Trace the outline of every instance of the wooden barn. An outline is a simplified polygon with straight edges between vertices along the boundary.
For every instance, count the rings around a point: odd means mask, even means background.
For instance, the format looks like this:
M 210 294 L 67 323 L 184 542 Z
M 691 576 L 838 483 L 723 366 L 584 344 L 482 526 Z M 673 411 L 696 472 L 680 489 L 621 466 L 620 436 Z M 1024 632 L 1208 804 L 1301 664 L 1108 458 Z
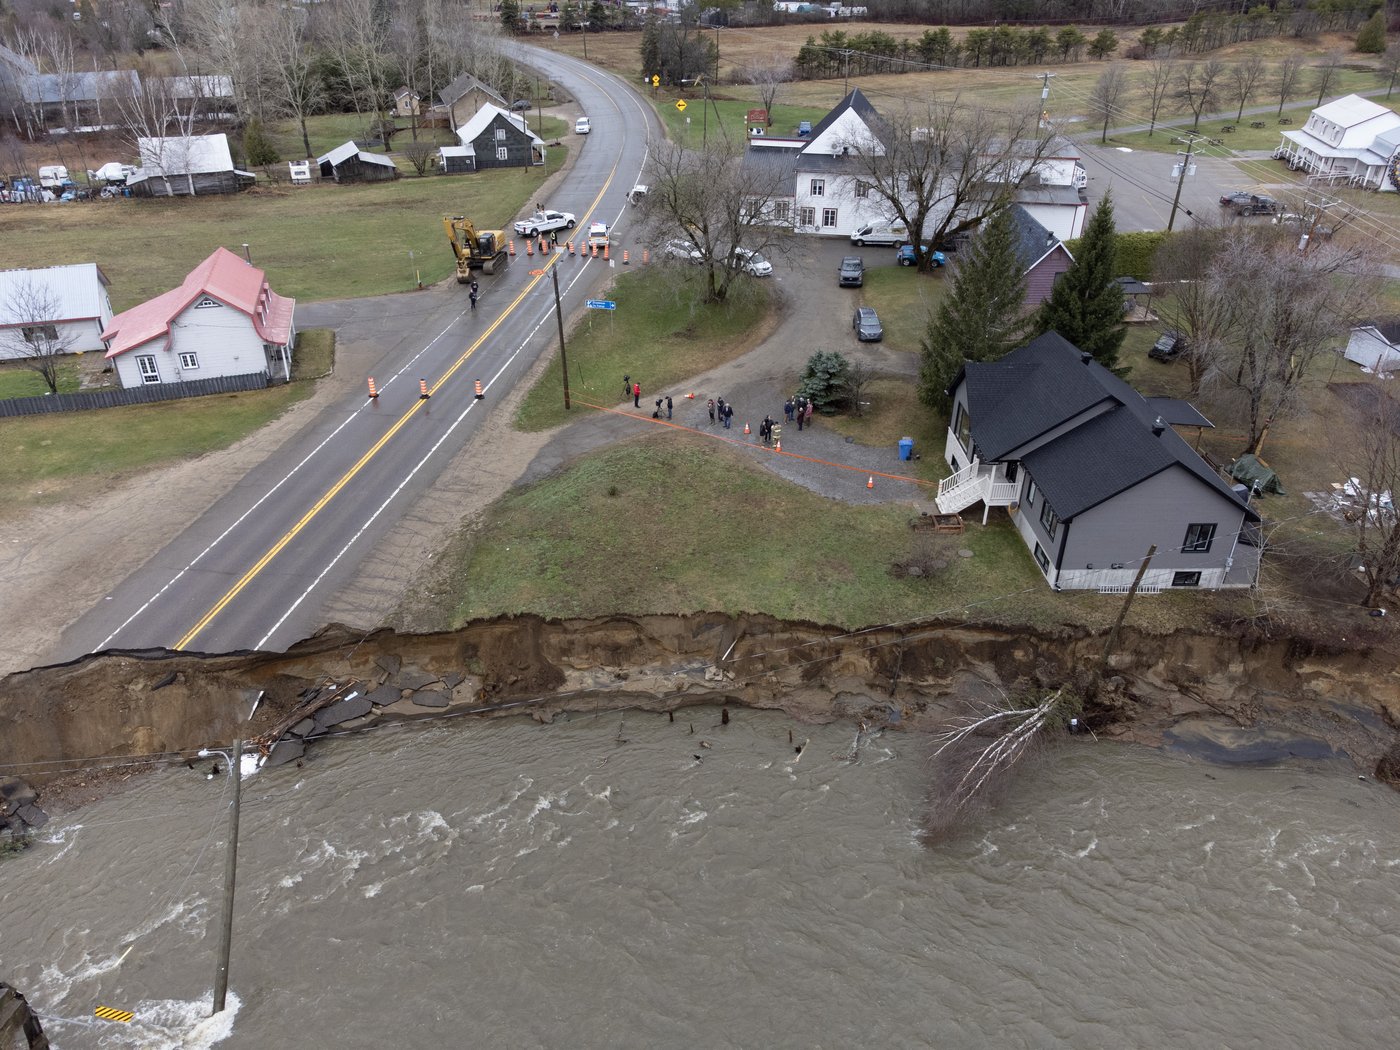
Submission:
M 355 141 L 348 141 L 317 159 L 321 178 L 339 183 L 392 180 L 399 177 L 399 172 L 392 159 L 385 155 L 372 153 L 361 149 Z
M 484 104 L 471 119 L 457 129 L 456 133 L 460 144 L 474 150 L 474 170 L 501 167 L 521 167 L 545 164 L 545 146 L 542 140 L 530 130 L 524 118 L 489 104 Z
M 221 134 L 138 139 L 138 170 L 126 183 L 129 190 L 136 196 L 178 196 L 234 193 L 252 186 L 256 180 L 255 174 L 234 168 L 227 135 Z

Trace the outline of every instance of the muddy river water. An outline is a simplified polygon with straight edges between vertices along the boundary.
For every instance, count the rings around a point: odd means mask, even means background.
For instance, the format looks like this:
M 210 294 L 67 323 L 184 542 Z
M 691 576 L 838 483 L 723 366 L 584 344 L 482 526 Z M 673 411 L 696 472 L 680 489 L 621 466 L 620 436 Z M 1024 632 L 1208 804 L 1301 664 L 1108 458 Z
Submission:
M 1076 739 L 1016 783 L 1002 806 L 960 839 L 928 847 L 919 838 L 929 772 L 920 740 L 888 731 L 849 756 L 855 733 L 846 725 L 812 728 L 775 714 L 739 710 L 726 728 L 713 707 L 666 716 L 641 714 L 400 728 L 318 746 L 304 766 L 263 771 L 245 781 L 229 1012 L 206 1020 L 214 973 L 228 780 L 177 767 L 53 822 L 34 849 L 0 864 L 0 974 L 28 995 L 58 1048 L 531 1047 L 1394 1047 L 1400 967 L 1400 796 L 1341 764 L 1227 769 L 1135 747 Z M 135 1011 L 130 1025 L 94 1021 L 97 1004 Z

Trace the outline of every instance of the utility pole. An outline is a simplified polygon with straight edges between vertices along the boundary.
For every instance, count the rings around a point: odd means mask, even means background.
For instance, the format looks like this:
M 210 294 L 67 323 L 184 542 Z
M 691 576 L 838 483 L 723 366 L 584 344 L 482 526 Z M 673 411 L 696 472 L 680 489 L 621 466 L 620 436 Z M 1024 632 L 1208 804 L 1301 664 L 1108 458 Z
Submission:
M 1048 112 L 1049 80 L 1057 74 L 1046 72 L 1035 76 L 1042 81 L 1043 86 L 1042 88 L 1041 99 L 1042 107 L 1039 125 L 1043 128 L 1049 123 Z
M 554 260 L 550 267 L 552 276 L 561 356 L 561 369 L 563 381 L 564 406 L 566 410 L 571 410 L 564 328 L 562 318 L 562 309 L 558 278 L 558 258 L 563 249 L 556 247 Z
M 1198 137 L 1193 133 L 1187 132 L 1187 149 L 1183 155 L 1179 150 L 1177 154 L 1180 159 L 1177 163 L 1177 170 L 1173 172 L 1177 177 L 1177 185 L 1168 222 L 1167 231 L 1172 232 L 1175 216 L 1177 212 L 1184 182 L 1186 176 L 1194 171 L 1194 167 L 1191 163 L 1192 150 Z M 1191 214 L 1188 208 L 1187 215 Z
M 583 56 L 586 62 L 588 60 L 587 47 L 587 27 L 588 23 L 586 18 L 587 10 L 586 6 L 581 6 L 580 10 L 585 17 L 580 20 L 582 31 Z
M 1133 582 L 1107 639 L 1102 656 L 1100 673 L 1106 670 L 1110 655 L 1117 642 L 1118 635 L 1133 599 L 1136 594 L 1149 565 L 1157 550 L 1157 544 L 1152 544 L 1138 570 Z
M 232 799 L 225 864 L 224 887 L 217 972 L 211 1016 L 225 1011 L 230 962 L 241 796 L 241 762 L 243 741 L 241 731 L 228 758 L 229 774 L 232 779 Z M 202 749 L 201 754 L 212 753 Z
M 1336 200 L 1329 200 L 1325 197 L 1319 197 L 1317 203 L 1309 205 L 1313 208 L 1313 215 L 1308 231 L 1300 238 L 1299 249 L 1302 254 L 1306 255 L 1312 245 L 1317 227 L 1326 209 L 1335 206 Z
M 849 92 L 849 61 L 852 51 L 851 49 L 845 49 L 841 52 L 844 57 L 844 74 L 843 99 Z

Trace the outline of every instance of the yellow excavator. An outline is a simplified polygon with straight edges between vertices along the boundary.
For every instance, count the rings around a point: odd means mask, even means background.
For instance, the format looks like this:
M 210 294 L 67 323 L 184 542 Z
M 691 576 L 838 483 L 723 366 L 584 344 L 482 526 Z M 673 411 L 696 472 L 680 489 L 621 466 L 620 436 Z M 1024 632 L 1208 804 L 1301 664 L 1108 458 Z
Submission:
M 503 231 L 497 230 L 478 231 L 470 219 L 461 216 L 443 217 L 443 223 L 456 259 L 456 278 L 459 285 L 472 281 L 471 270 L 480 269 L 487 275 L 493 275 L 499 263 L 503 263 L 507 257 Z

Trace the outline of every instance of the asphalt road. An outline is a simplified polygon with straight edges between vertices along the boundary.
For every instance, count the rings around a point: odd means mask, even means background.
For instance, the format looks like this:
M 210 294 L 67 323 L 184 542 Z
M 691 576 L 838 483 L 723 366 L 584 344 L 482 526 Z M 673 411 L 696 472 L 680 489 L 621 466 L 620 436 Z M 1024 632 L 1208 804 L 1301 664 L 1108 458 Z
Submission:
M 346 338 L 368 329 L 383 336 L 382 351 L 366 373 L 377 381 L 381 396 L 372 402 L 361 391 L 322 411 L 261 466 L 66 631 L 56 647 L 60 661 L 101 649 L 165 647 L 214 653 L 249 648 L 280 649 L 323 623 L 322 605 L 355 575 L 356 568 L 413 503 L 429 494 L 436 477 L 490 416 L 501 396 L 556 339 L 552 278 L 538 257 L 526 259 L 522 247 L 516 260 L 492 277 L 480 277 L 482 300 L 474 313 L 456 283 L 415 296 L 312 305 L 299 311 L 298 325 L 334 324 Z M 544 204 L 578 215 L 578 238 L 589 221 L 617 222 L 627 209 L 625 194 L 639 179 L 650 143 L 662 133 L 650 109 L 628 85 L 584 62 L 550 53 L 548 72 L 592 118 L 593 132 L 570 143 L 579 152 L 566 179 Z M 554 257 L 566 310 L 593 296 L 609 279 L 608 263 Z M 413 213 L 403 221 L 438 223 L 439 216 Z M 470 196 L 470 177 L 462 177 L 464 198 Z M 420 378 L 432 395 L 420 399 Z M 486 396 L 474 399 L 477 380 Z

